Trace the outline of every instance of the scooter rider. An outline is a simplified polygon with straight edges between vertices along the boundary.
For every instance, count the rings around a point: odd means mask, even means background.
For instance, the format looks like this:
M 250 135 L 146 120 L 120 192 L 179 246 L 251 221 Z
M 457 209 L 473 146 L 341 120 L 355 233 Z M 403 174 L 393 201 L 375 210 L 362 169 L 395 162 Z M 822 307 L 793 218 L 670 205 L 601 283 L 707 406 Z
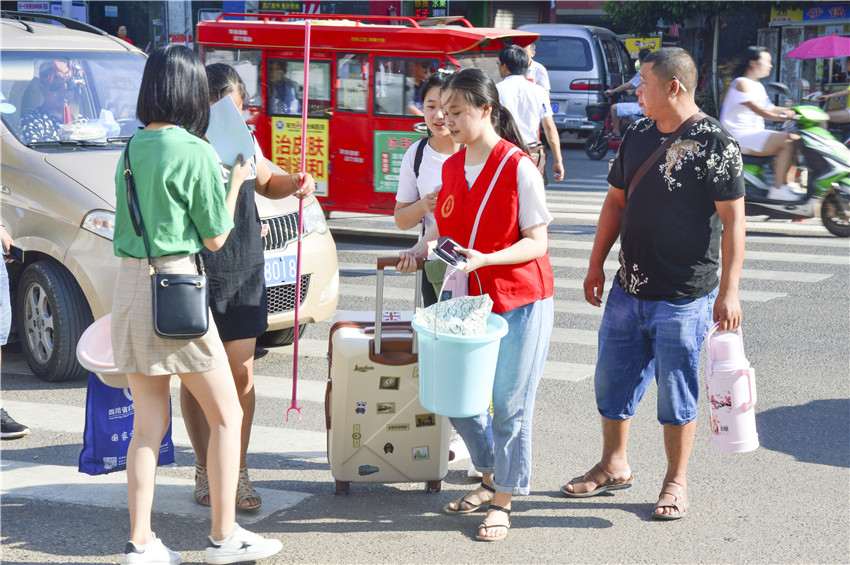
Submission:
M 611 106 L 611 115 L 614 135 L 621 138 L 621 131 L 620 126 L 621 118 L 630 117 L 636 120 L 638 116 L 643 116 L 643 111 L 637 102 L 621 102 Z M 630 80 L 615 88 L 607 90 L 602 93 L 606 96 L 611 96 L 622 91 L 627 90 L 633 92 L 641 85 L 641 75 L 638 71 Z M 641 65 L 643 61 L 652 51 L 646 48 L 640 50 L 638 56 L 638 60 Z
M 743 53 L 734 69 L 735 78 L 730 85 L 724 100 L 720 116 L 720 122 L 729 133 L 738 140 L 742 154 L 760 156 L 775 155 L 773 187 L 768 192 L 767 197 L 776 200 L 795 201 L 801 198 L 799 194 L 794 193 L 788 185 L 794 179 L 789 179 L 795 154 L 795 142 L 800 139 L 797 134 L 767 130 L 764 125 L 764 119 L 780 122 L 792 117 L 793 113 L 788 109 L 775 107 L 770 101 L 764 87 L 758 80 L 768 77 L 773 67 L 770 53 L 764 47 L 751 46 Z

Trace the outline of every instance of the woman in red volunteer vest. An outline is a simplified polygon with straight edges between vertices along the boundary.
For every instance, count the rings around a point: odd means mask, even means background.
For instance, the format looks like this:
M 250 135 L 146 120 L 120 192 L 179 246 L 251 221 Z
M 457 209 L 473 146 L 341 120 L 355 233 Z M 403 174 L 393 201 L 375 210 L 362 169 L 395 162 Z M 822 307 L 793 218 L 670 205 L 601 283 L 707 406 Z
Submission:
M 546 208 L 543 178 L 525 151 L 510 152 L 523 144 L 510 112 L 500 106 L 496 84 L 480 69 L 468 68 L 453 74 L 442 88 L 441 102 L 453 140 L 467 147 L 446 160 L 442 173 L 443 183 L 435 211 L 436 225 L 419 244 L 401 255 L 399 271 L 413 272 L 415 257 L 424 257 L 438 235 L 448 236 L 463 246 L 470 241 L 475 219 L 495 176 L 496 182 L 484 206 L 472 248 L 456 248 L 468 259 L 463 271 L 470 274 L 469 289 L 471 296 L 487 292 L 494 303 L 493 310 L 508 322 L 509 332 L 501 342 L 493 391 L 493 415 L 488 411 L 471 418 L 452 418 L 452 422 L 469 448 L 473 464 L 484 476 L 479 488 L 444 507 L 447 514 L 467 514 L 484 508 L 488 511 L 477 531 L 476 539 L 492 542 L 507 537 L 512 495 L 528 495 L 530 486 L 532 415 L 537 386 L 541 377 L 553 324 L 553 275 L 548 256 L 547 224 L 553 219 Z

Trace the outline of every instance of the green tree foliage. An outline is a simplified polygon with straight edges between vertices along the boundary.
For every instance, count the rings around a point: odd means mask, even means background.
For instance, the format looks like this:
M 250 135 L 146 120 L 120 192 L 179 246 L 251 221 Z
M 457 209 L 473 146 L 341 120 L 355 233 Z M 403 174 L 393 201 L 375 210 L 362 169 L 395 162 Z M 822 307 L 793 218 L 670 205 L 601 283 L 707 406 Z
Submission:
M 792 9 L 801 9 L 809 3 L 800 1 L 780 2 L 702 1 L 667 1 L 651 2 L 630 0 L 632 1 L 608 1 L 602 6 L 606 16 L 616 24 L 624 26 L 633 34 L 643 36 L 657 33 L 660 20 L 666 26 L 699 15 L 710 17 L 736 14 L 746 6 L 755 7 L 768 14 L 773 7 L 782 13 Z

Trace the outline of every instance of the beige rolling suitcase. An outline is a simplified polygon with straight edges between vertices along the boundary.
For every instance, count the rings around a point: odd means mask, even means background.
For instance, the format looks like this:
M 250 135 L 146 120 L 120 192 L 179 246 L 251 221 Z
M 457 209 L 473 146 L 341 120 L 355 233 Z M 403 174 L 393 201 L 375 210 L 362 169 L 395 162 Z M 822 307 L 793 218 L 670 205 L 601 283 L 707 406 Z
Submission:
M 377 271 L 376 312 L 340 312 L 333 318 L 329 341 L 329 376 L 325 399 L 328 457 L 335 483 L 335 493 L 348 493 L 351 482 L 387 483 L 424 481 L 428 492 L 441 490 L 442 479 L 447 475 L 451 425 L 448 418 L 436 415 L 424 409 L 419 402 L 418 371 L 415 334 L 410 325 L 412 311 L 392 312 L 383 310 L 383 268 L 396 266 L 398 257 L 378 258 Z M 417 272 L 415 305 L 419 305 L 421 268 Z

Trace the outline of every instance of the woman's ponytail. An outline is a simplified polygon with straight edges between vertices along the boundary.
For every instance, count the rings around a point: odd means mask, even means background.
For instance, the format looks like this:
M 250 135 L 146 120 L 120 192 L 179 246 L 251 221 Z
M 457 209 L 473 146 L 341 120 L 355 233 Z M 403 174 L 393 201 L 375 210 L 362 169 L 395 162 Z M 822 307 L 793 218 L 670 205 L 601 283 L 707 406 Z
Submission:
M 496 133 L 503 138 L 520 148 L 523 152 L 528 153 L 528 150 L 523 141 L 518 127 L 509 110 L 500 104 L 492 110 L 497 114 L 497 120 L 494 126 Z

